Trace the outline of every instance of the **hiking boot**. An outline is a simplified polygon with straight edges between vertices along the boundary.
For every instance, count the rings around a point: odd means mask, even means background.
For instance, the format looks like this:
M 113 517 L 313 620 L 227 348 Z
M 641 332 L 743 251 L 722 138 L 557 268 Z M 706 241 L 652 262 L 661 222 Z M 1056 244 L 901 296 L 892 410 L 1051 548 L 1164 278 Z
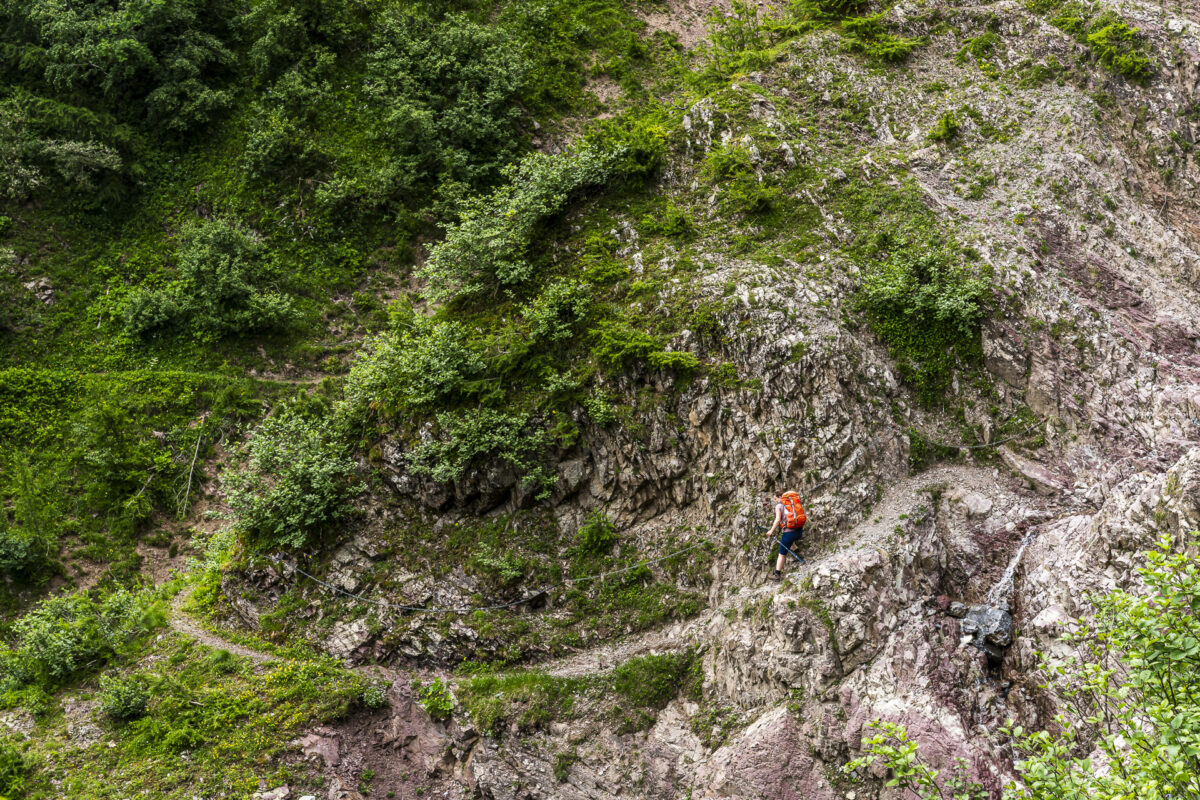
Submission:
M 801 565 L 805 565 L 807 563 L 804 557 L 797 555 L 797 559 L 798 561 Z
M 782 575 L 780 570 L 774 570 L 771 575 L 769 579 L 777 582 L 781 581 Z

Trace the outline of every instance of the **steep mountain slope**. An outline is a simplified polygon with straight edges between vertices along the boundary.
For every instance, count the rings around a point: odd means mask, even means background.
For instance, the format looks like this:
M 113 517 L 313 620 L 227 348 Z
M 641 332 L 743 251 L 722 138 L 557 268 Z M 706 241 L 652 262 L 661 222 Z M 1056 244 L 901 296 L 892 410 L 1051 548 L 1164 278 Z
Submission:
M 307 496 L 343 491 L 348 509 L 326 525 L 259 515 L 306 449 L 210 454 L 232 470 L 197 493 L 236 517 L 232 530 L 201 520 L 206 559 L 186 582 L 193 604 L 175 603 L 175 633 L 115 664 L 129 673 L 194 662 L 195 614 L 208 617 L 208 643 L 271 651 L 279 661 L 241 662 L 221 684 L 300 669 L 329 711 L 304 717 L 302 697 L 261 692 L 296 721 L 261 726 L 268 741 L 232 784 L 188 765 L 192 749 L 228 759 L 197 720 L 187 744 L 164 753 L 153 783 L 134 774 L 149 750 L 95 711 L 89 676 L 67 688 L 69 711 L 38 721 L 17 709 L 4 718 L 55 777 L 121 767 L 119 788 L 82 780 L 87 796 L 203 794 L 206 778 L 228 796 L 257 796 L 692 797 L 862 798 L 907 796 L 885 786 L 882 766 L 845 775 L 872 720 L 901 722 L 936 767 L 961 759 L 993 798 L 1015 774 L 1006 721 L 1050 730 L 1064 699 L 1038 685 L 1038 652 L 1063 656 L 1065 623 L 1092 610 L 1088 591 L 1137 586 L 1141 554 L 1164 536 L 1181 549 L 1200 526 L 1200 215 L 1195 199 L 1200 22 L 1193 9 L 1136 3 L 907 4 L 869 11 L 814 1 L 774 14 L 741 4 L 711 9 L 671 3 L 632 8 L 643 40 L 664 46 L 643 84 L 594 79 L 589 88 L 619 114 L 590 123 L 579 108 L 534 141 L 542 153 L 471 196 L 461 221 L 420 244 L 415 270 L 385 294 L 406 297 L 357 349 L 348 378 L 295 401 L 250 442 L 315 442 L 347 463 L 330 481 L 305 486 Z M 764 498 L 790 487 L 802 493 L 810 520 L 803 551 L 780 585 L 767 582 Z M 1119 18 L 1141 31 L 1126 42 L 1088 36 Z M 257 707 L 237 722 L 252 732 L 274 706 Z

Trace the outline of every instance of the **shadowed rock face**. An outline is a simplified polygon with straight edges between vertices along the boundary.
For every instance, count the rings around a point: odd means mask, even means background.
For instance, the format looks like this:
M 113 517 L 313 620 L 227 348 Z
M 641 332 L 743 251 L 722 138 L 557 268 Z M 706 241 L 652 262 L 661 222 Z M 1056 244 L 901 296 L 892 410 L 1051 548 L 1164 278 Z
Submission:
M 1133 4 L 1134 17 L 1161 53 L 1178 46 L 1185 57 L 1142 87 L 1096 72 L 1088 86 L 1052 82 L 1031 90 L 984 82 L 974 65 L 949 58 L 960 44 L 937 37 L 903 70 L 881 75 L 817 36 L 794 43 L 774 70 L 749 76 L 720 104 L 701 100 L 687 114 L 684 143 L 663 172 L 663 193 L 687 192 L 712 146 L 751 137 L 763 172 L 820 163 L 822 140 L 803 133 L 795 115 L 838 98 L 870 98 L 857 153 L 827 179 L 889 180 L 878 164 L 897 164 L 993 268 L 998 301 L 982 331 L 982 362 L 991 383 L 958 386 L 952 400 L 960 419 L 917 405 L 884 349 L 859 321 L 853 302 L 856 266 L 833 255 L 824 267 L 730 257 L 722 239 L 707 240 L 693 287 L 722 302 L 723 358 L 756 387 L 723 387 L 703 377 L 643 412 L 641 433 L 583 426 L 581 444 L 558 455 L 559 483 L 552 507 L 561 527 L 571 530 L 593 509 L 605 509 L 624 534 L 654 549 L 672 526 L 705 524 L 720 529 L 708 610 L 658 635 L 657 646 L 696 646 L 702 655 L 706 709 L 727 709 L 737 723 L 707 746 L 697 734 L 698 705 L 677 699 L 644 732 L 624 733 L 603 717 L 489 739 L 469 728 L 431 723 L 411 702 L 388 722 L 390 742 L 402 742 L 431 783 L 488 798 L 732 797 L 799 798 L 891 797 L 875 775 L 851 788 L 838 770 L 859 752 L 864 726 L 877 718 L 902 723 L 937 768 L 962 758 L 996 796 L 1012 768 L 994 732 L 1009 717 L 1036 728 L 1057 705 L 1029 676 L 1038 652 L 1061 654 L 1061 624 L 1088 611 L 1087 592 L 1137 584 L 1138 553 L 1164 534 L 1180 540 L 1200 525 L 1200 215 L 1195 158 L 1173 158 L 1170 188 L 1155 161 L 1171 131 L 1194 142 L 1196 123 L 1178 114 L 1197 86 L 1197 28 Z M 391 440 L 381 451 L 392 490 L 423 504 L 432 519 L 531 505 L 512 471 L 484 467 L 451 486 L 434 485 L 407 472 L 404 443 Z M 811 521 L 805 546 L 810 561 L 777 587 L 763 585 L 760 499 L 784 484 L 801 492 Z M 1039 419 L 1033 437 L 910 475 L 910 441 L 896 420 L 952 443 L 962 440 L 962 420 L 984 441 L 995 441 L 992 405 L 1005 417 L 1026 407 Z M 995 56 L 1004 66 L 1075 57 L 1072 41 L 1016 6 L 952 11 L 961 25 L 983 25 L 982 14 L 997 14 L 1009 52 Z M 941 109 L 968 103 L 997 124 L 1014 119 L 1020 128 L 1004 141 L 973 139 L 969 150 L 930 145 L 925 136 Z M 340 655 L 370 657 L 373 633 L 347 620 L 325 644 Z M 333 583 L 350 587 L 374 557 L 359 543 L 336 561 Z M 457 633 L 450 633 L 405 654 L 453 664 Z M 981 165 L 1004 177 L 980 199 L 961 190 L 965 174 Z M 813 196 L 822 231 L 835 243 L 844 224 Z M 620 228 L 621 259 L 643 256 L 637 233 Z M 628 376 L 626 390 L 670 382 L 661 373 Z M 788 147 L 775 166 L 767 161 L 765 129 Z M 1089 92 L 1113 94 L 1116 110 L 1099 113 Z M 556 756 L 575 753 L 564 780 L 555 775 Z M 698 338 L 686 334 L 671 346 L 702 353 Z M 1132 135 L 1126 108 L 1143 113 L 1142 132 Z M 939 82 L 954 87 L 934 101 L 925 89 Z

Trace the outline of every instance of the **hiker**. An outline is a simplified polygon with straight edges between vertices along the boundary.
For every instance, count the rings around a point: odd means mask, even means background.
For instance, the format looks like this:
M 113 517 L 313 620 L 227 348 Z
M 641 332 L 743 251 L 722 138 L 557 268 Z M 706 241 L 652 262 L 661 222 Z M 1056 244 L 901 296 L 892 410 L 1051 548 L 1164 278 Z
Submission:
M 775 568 L 770 580 L 780 581 L 785 560 L 790 554 L 801 564 L 805 563 L 804 559 L 795 551 L 802 537 L 803 529 L 807 519 L 798 494 L 793 491 L 786 491 L 777 499 L 774 522 L 768 532 L 769 537 L 778 529 L 780 533 L 780 543 Z

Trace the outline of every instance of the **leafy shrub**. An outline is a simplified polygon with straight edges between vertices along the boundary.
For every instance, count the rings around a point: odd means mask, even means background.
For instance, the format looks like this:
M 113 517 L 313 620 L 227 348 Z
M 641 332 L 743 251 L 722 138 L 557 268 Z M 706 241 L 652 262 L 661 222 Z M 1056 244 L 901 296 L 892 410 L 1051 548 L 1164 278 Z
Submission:
M 153 507 L 152 500 L 157 477 L 170 475 L 175 468 L 170 453 L 144 431 L 142 421 L 137 418 L 137 409 L 106 399 L 86 409 L 73 429 L 76 446 L 77 469 L 85 479 L 83 489 L 84 502 L 93 510 L 108 514 L 113 527 L 131 532 L 134 526 L 148 518 Z
M 346 413 L 361 415 L 372 407 L 378 410 L 427 409 L 456 398 L 465 391 L 468 381 L 478 376 L 484 369 L 484 362 L 477 344 L 472 341 L 466 326 L 455 320 L 435 320 L 422 316 L 414 316 L 400 332 L 385 333 L 371 341 L 351 370 L 346 389 Z
M 647 332 L 634 327 L 622 320 L 605 320 L 591 331 L 593 341 L 592 354 L 602 363 L 612 366 L 623 366 L 638 358 L 644 360 L 653 368 L 688 374 L 698 369 L 700 364 L 698 357 L 688 352 L 666 351 L 656 338 Z
M 186 330 L 199 340 L 209 342 L 228 336 L 286 328 L 296 320 L 297 313 L 291 300 L 283 294 L 266 289 L 259 244 L 243 229 L 229 220 L 216 220 L 192 226 L 181 234 L 178 255 L 178 276 L 166 289 L 137 291 L 131 296 L 125 311 L 126 330 L 133 336 L 145 337 L 154 333 Z
M 846 775 L 854 776 L 879 760 L 888 767 L 888 787 L 897 787 L 907 795 L 923 800 L 942 800 L 947 794 L 956 800 L 986 800 L 992 796 L 982 785 L 968 776 L 969 764 L 962 758 L 956 759 L 953 768 L 946 770 L 933 769 L 919 757 L 919 746 L 908 738 L 907 730 L 900 724 L 875 720 L 867 726 L 873 733 L 861 743 L 866 754 L 841 768 Z
M 1047 16 L 1050 23 L 1090 48 L 1102 65 L 1114 73 L 1137 80 L 1144 80 L 1156 72 L 1152 55 L 1145 50 L 1145 38 L 1137 28 L 1133 28 L 1116 12 L 1097 4 L 1068 0 L 1028 0 L 1025 4 L 1030 11 Z
M 24 461 L 13 461 L 11 465 L 12 501 L 4 503 L 5 509 L 0 511 L 0 573 L 19 574 L 29 578 L 51 562 L 57 550 L 57 512 L 52 494 L 55 479 L 44 471 L 37 471 Z M 8 506 L 13 510 L 11 520 L 7 511 Z
M 82 592 L 47 598 L 12 624 L 12 643 L 0 651 L 0 693 L 15 691 L 30 686 L 52 690 L 86 669 L 100 666 L 128 649 L 140 638 L 166 622 L 163 610 L 150 593 L 134 594 L 122 588 L 97 600 Z
M 440 678 L 435 678 L 431 683 L 419 689 L 418 696 L 420 704 L 434 719 L 441 720 L 448 719 L 453 712 L 455 704 L 454 697 Z
M 517 158 L 522 142 L 518 126 L 522 109 L 517 101 L 533 66 L 508 32 L 491 24 L 481 24 L 457 13 L 435 21 L 407 8 L 390 12 L 375 33 L 375 45 L 368 59 L 369 95 L 380 110 L 379 140 L 403 147 L 393 158 L 406 163 L 406 171 L 417 177 L 430 171 L 444 180 L 458 180 L 473 186 L 495 182 L 502 167 Z
M 749 150 L 745 147 L 737 144 L 725 144 L 718 147 L 713 148 L 706 157 L 703 169 L 704 176 L 716 185 L 753 172 L 754 166 Z
M 532 730 L 543 726 L 553 720 L 567 718 L 574 711 L 576 698 L 587 686 L 583 680 L 557 677 L 535 672 L 520 672 L 504 675 L 481 675 L 462 681 L 458 685 L 461 700 L 472 721 L 485 734 L 496 736 L 502 731 L 506 723 L 513 722 L 523 730 Z
M 954 140 L 958 135 L 961 125 L 956 114 L 952 111 L 945 111 L 940 116 L 937 123 L 927 136 L 930 141 L 941 142 L 948 142 Z
M 576 552 L 584 556 L 600 556 L 611 552 L 618 538 L 615 532 L 615 526 L 605 513 L 599 511 L 593 511 L 585 520 L 576 533 L 574 547 Z
M 776 59 L 776 53 L 770 49 L 766 31 L 758 18 L 758 8 L 744 0 L 733 0 L 728 12 L 714 11 L 706 20 L 710 32 L 709 40 L 705 49 L 710 63 L 706 72 L 710 77 L 714 77 L 761 69 L 767 66 Z
M 528 417 L 520 412 L 512 413 L 489 408 L 480 408 L 471 410 L 438 412 L 436 437 L 422 442 L 410 452 L 410 467 L 415 474 L 427 475 L 440 482 L 448 482 L 460 479 L 468 467 L 484 456 L 489 456 L 516 469 L 522 475 L 524 484 L 548 490 L 554 481 L 541 462 L 549 440 L 545 431 L 533 428 Z
M 978 352 L 979 325 L 989 293 L 987 280 L 973 273 L 947 248 L 931 249 L 925 244 L 900 243 L 883 259 L 872 264 L 866 271 L 857 303 L 867 312 L 873 329 L 889 346 L 903 376 L 914 384 L 920 396 L 929 402 L 947 386 L 956 358 L 973 358 Z
M 468 202 L 458 223 L 450 228 L 444 240 L 433 247 L 420 273 L 426 281 L 425 293 L 433 300 L 444 303 L 458 298 L 486 296 L 494 297 L 503 292 L 510 293 L 533 278 L 534 267 L 527 259 L 527 252 L 538 224 L 562 210 L 573 194 L 585 187 L 603 184 L 611 174 L 612 156 L 589 148 L 567 156 L 555 156 L 538 153 L 530 154 L 504 172 L 509 182 L 491 194 Z
M 558 782 L 565 782 L 569 777 L 571 767 L 579 758 L 577 747 L 573 747 L 569 750 L 556 753 L 552 767 L 553 774 Z
M 957 53 L 955 59 L 957 64 L 964 64 L 968 58 L 972 58 L 977 62 L 981 62 L 992 54 L 1001 41 L 999 36 L 994 31 L 987 31 L 979 36 L 969 39 Z
M 114 719 L 124 721 L 135 719 L 144 715 L 148 708 L 150 697 L 149 688 L 144 678 L 140 676 L 101 675 L 100 680 L 100 705 L 103 712 Z
M 387 682 L 379 681 L 375 681 L 368 684 L 364 687 L 360 696 L 360 701 L 367 709 L 374 710 L 378 710 L 390 705 L 387 694 L 389 686 Z
M 866 0 L 791 0 L 791 12 L 798 16 L 822 20 L 840 20 L 860 12 L 867 6 Z
M 32 131 L 38 124 L 27 110 L 7 100 L 0 103 L 0 198 L 23 202 L 42 185 L 48 183 L 79 192 L 90 192 L 96 189 L 96 177 L 117 172 L 122 168 L 122 159 L 114 149 L 96 142 L 63 141 L 43 138 Z
M 237 516 L 237 529 L 246 539 L 263 548 L 300 548 L 330 523 L 348 514 L 348 501 L 358 488 L 352 481 L 356 463 L 347 455 L 345 444 L 335 435 L 326 421 L 305 416 L 286 408 L 264 420 L 241 451 L 241 467 L 226 471 L 222 477 L 228 503 Z
M 225 88 L 232 74 L 235 58 L 228 44 L 232 36 L 227 20 L 233 15 L 221 0 L 156 3 L 122 0 L 106 3 L 64 4 L 48 0 L 7 4 L 0 14 L 0 51 L 5 65 L 4 96 L 22 99 L 24 121 L 16 129 L 22 152 L 13 170 L 4 169 L 3 190 L 11 196 L 21 196 L 42 185 L 87 194 L 94 190 L 93 177 L 98 174 L 144 175 L 145 137 L 193 133 L 230 106 L 232 94 Z M 119 192 L 122 185 L 115 180 L 106 182 L 105 192 Z M 0 133 L 0 161 L 6 161 L 5 135 Z M 125 160 L 117 152 L 137 154 L 135 159 Z M 0 131 L 7 127 L 0 112 Z
M 8 736 L 1 736 L 0 741 L 0 798 L 9 798 L 16 800 L 24 796 L 33 772 L 33 766 L 24 753 L 16 740 Z
M 494 549 L 490 544 L 482 543 L 475 548 L 468 563 L 471 572 L 487 578 L 489 583 L 500 588 L 509 588 L 515 585 L 526 575 L 527 565 L 526 559 L 514 552 Z
M 659 234 L 674 238 L 686 238 L 695 232 L 695 226 L 688 212 L 672 203 L 668 203 L 666 207 L 661 213 L 645 215 L 640 221 L 640 226 L 647 234 Z
M 915 48 L 924 43 L 922 39 L 903 37 L 890 33 L 883 21 L 885 14 L 880 13 L 871 16 L 846 18 L 841 21 L 841 31 L 847 47 L 870 58 L 887 62 L 899 62 L 905 60 Z
M 547 342 L 559 342 L 572 337 L 578 324 L 586 317 L 592 306 L 592 289 L 586 282 L 575 280 L 559 280 L 550 284 L 529 304 L 522 309 L 522 315 L 530 325 L 532 335 L 535 340 Z
M 1126 23 L 1111 13 L 1094 22 L 1087 36 L 1087 42 L 1103 65 L 1118 74 L 1139 80 L 1149 77 L 1154 71 L 1154 66 L 1152 61 L 1143 49 L 1143 39 L 1137 28 L 1130 28 Z

